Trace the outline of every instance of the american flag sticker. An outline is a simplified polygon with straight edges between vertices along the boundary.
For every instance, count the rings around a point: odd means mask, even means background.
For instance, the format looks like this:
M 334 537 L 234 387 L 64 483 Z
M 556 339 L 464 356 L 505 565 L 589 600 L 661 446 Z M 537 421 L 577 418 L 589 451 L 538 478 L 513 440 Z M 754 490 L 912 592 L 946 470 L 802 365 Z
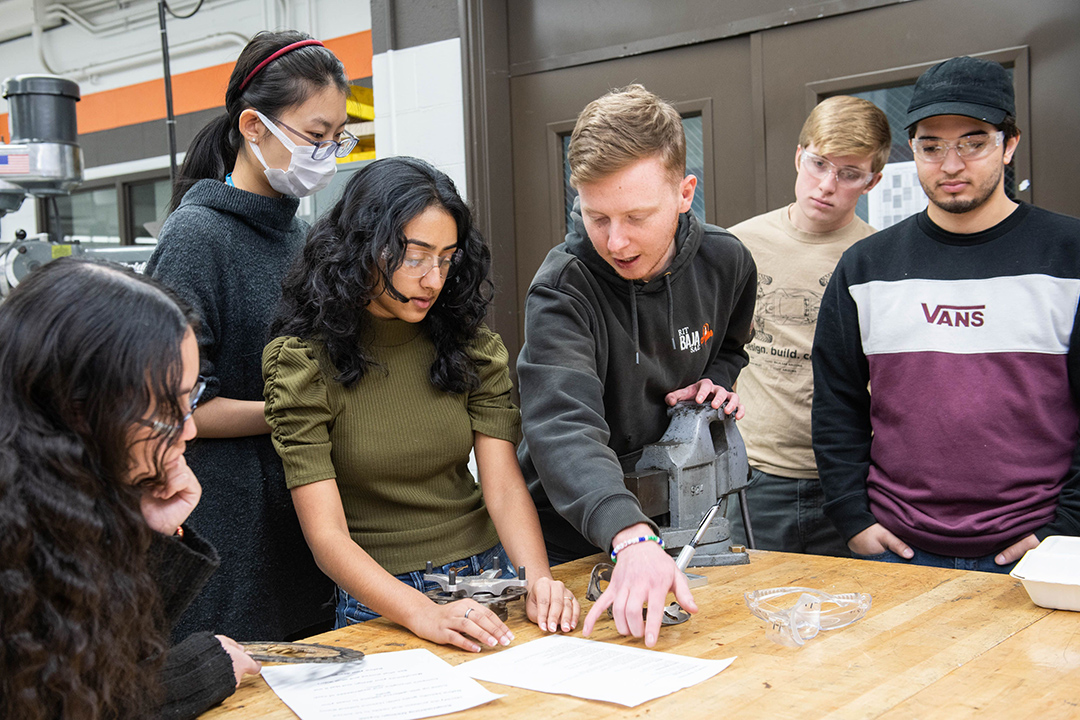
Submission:
M 29 152 L 0 154 L 0 175 L 15 174 L 24 174 L 29 172 Z

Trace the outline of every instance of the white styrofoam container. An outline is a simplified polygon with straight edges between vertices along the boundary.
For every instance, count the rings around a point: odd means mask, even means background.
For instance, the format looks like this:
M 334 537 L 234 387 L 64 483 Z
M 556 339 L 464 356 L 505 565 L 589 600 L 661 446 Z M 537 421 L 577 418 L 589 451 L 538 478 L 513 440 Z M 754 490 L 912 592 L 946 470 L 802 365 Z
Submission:
M 1031 599 L 1035 604 L 1045 608 L 1080 611 L 1080 537 L 1049 536 L 1040 545 L 1026 553 L 1010 574 L 1022 582 Z

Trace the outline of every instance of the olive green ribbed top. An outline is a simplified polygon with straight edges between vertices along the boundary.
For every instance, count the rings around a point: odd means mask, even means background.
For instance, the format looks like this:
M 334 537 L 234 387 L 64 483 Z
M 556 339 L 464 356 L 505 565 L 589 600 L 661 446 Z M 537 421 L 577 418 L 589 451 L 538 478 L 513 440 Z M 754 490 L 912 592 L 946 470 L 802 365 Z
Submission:
M 490 549 L 499 540 L 478 486 L 467 467 L 475 432 L 516 443 L 520 435 L 520 413 L 512 403 L 507 352 L 499 336 L 483 326 L 468 352 L 477 364 L 481 387 L 470 393 L 451 395 L 431 385 L 428 372 L 435 355 L 434 345 L 419 324 L 372 318 L 374 359 L 379 363 L 351 388 L 345 388 L 320 368 L 322 345 L 290 337 L 276 338 L 263 350 L 266 419 L 272 428 L 272 441 L 283 462 L 289 488 L 335 478 L 352 538 L 392 575 L 421 569 L 429 559 L 438 566 Z

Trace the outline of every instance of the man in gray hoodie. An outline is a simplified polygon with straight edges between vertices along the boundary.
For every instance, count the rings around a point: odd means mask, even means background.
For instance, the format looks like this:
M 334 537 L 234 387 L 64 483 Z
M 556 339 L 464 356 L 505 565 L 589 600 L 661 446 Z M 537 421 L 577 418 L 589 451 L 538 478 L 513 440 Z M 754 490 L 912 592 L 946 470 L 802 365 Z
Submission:
M 646 444 L 659 440 L 668 425 L 667 408 L 682 400 L 706 401 L 739 419 L 743 413 L 738 397 L 729 391 L 748 359 L 743 347 L 751 339 L 757 272 L 748 250 L 726 230 L 705 224 L 690 211 L 697 179 L 685 173 L 685 139 L 678 111 L 639 85 L 632 85 L 591 102 L 579 116 L 569 147 L 571 183 L 579 192 L 566 241 L 552 250 L 535 276 L 526 299 L 525 342 L 518 360 L 524 438 L 518 452 L 524 475 L 537 506 L 551 560 L 555 564 L 599 552 L 613 552 L 618 557 L 610 585 L 586 617 L 583 629 L 587 636 L 601 613 L 610 606 L 619 632 L 645 638 L 647 647 L 655 644 L 668 591 L 687 611 L 697 611 L 684 576 L 661 547 L 657 524 L 646 516 L 623 480 Z M 649 607 L 644 623 L 641 609 Z

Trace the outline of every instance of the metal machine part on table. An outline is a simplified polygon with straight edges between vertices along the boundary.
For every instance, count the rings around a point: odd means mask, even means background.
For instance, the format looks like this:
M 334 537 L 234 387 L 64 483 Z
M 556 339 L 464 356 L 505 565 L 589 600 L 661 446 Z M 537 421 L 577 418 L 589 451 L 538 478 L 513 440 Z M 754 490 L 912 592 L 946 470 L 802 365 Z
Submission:
M 467 598 L 471 599 L 493 611 L 504 622 L 508 616 L 507 603 L 524 597 L 528 591 L 524 567 L 518 567 L 517 577 L 509 578 L 498 578 L 499 570 L 495 568 L 483 571 L 480 575 L 470 576 L 459 576 L 453 568 L 447 574 L 433 573 L 433 563 L 429 561 L 422 579 L 426 582 L 432 582 L 440 586 L 424 593 L 438 604 L 444 604 Z
M 671 419 L 668 429 L 658 442 L 645 446 L 633 470 L 625 475 L 626 485 L 637 497 L 645 514 L 657 522 L 669 552 L 676 553 L 688 547 L 692 550 L 684 554 L 684 562 L 693 567 L 745 564 L 750 560 L 746 552 L 733 552 L 730 537 L 730 523 L 723 515 L 729 496 L 738 493 L 749 546 L 754 546 L 745 493 L 750 475 L 745 446 L 733 415 L 724 415 L 723 410 L 691 402 L 681 402 L 668 411 Z
M 241 644 L 245 651 L 254 659 L 260 662 L 273 663 L 343 663 L 361 660 L 365 657 L 362 651 L 347 648 L 311 643 L 275 642 L 249 642 Z

